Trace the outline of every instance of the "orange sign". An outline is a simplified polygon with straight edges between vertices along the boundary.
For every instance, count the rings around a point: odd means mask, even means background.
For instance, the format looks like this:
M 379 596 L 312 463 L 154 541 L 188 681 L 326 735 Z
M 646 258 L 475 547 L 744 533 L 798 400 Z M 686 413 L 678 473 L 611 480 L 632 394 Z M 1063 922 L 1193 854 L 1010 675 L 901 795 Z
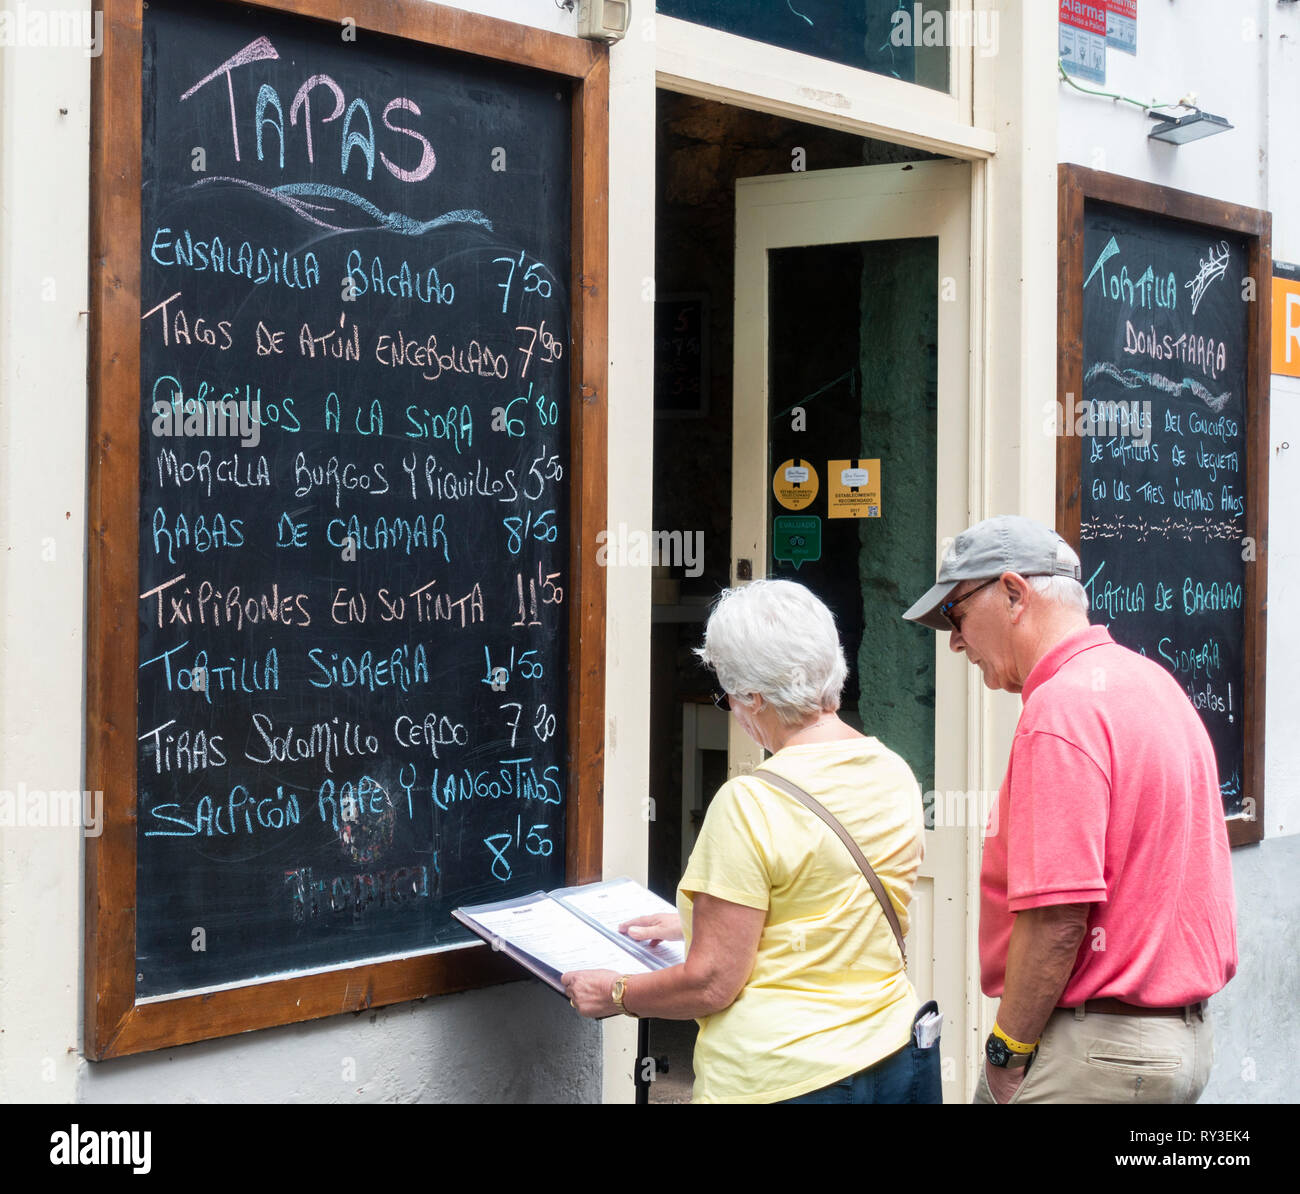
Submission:
M 1272 373 L 1300 377 L 1300 281 L 1276 276 L 1272 279 Z
M 809 461 L 798 459 L 788 459 L 779 466 L 773 477 L 773 493 L 780 505 L 789 510 L 802 510 L 813 504 L 819 489 L 819 478 L 816 470 Z
M 828 462 L 828 518 L 881 518 L 881 470 L 879 458 L 854 460 L 834 460 Z

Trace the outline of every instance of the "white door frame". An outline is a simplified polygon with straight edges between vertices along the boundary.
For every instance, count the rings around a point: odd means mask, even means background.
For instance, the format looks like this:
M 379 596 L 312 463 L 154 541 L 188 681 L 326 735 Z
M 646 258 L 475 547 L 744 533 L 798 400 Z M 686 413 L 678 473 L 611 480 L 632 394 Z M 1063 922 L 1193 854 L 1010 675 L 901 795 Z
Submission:
M 938 394 L 935 552 L 944 533 L 953 534 L 968 524 L 981 458 L 973 432 L 973 319 L 972 184 L 970 164 L 957 160 L 797 173 L 736 180 L 736 228 L 732 520 L 732 584 L 739 583 L 738 560 L 749 560 L 753 578 L 765 575 L 768 552 L 768 251 L 784 247 L 922 237 L 937 237 Z M 934 829 L 926 831 L 926 855 L 914 893 L 909 938 L 909 975 L 922 998 L 937 997 L 944 1012 L 945 1097 L 949 1101 L 969 1099 L 975 1077 L 971 1039 L 980 1039 L 977 951 L 978 867 L 982 803 L 940 794 Z M 935 782 L 938 793 L 966 793 L 979 745 L 972 713 L 981 703 L 964 660 L 947 649 L 947 635 L 936 635 Z M 729 775 L 745 773 L 762 761 L 762 751 L 732 722 L 729 743 Z
M 970 10 L 998 19 L 998 53 L 954 53 L 952 101 L 946 108 L 916 87 L 653 14 L 638 18 L 637 29 L 611 53 L 610 142 L 610 315 L 609 522 L 650 528 L 652 459 L 645 446 L 653 440 L 653 305 L 644 299 L 655 274 L 655 88 L 659 87 L 972 161 L 970 520 L 1010 510 L 1052 522 L 1055 496 L 1055 442 L 1043 437 L 1041 405 L 1056 389 L 1056 175 L 1059 83 L 1053 54 L 1057 14 L 1051 5 L 1004 6 L 997 0 L 970 0 Z M 607 607 L 607 670 L 621 679 L 608 693 L 605 759 L 605 874 L 645 876 L 647 850 L 642 810 L 649 755 L 650 585 L 632 569 L 610 574 Z M 985 693 L 972 673 L 968 711 L 968 787 L 995 790 L 1005 765 L 1020 703 L 1011 696 Z M 979 839 L 972 834 L 968 843 L 967 1001 L 980 1015 L 968 1018 L 965 1047 L 967 1086 L 972 1090 L 994 1006 L 980 995 L 977 955 Z M 605 1099 L 629 1101 L 635 1054 L 635 1026 L 608 1020 L 602 1025 Z
M 942 91 L 666 16 L 655 14 L 652 26 L 658 84 L 669 89 L 772 114 L 960 157 L 977 158 L 993 154 L 998 141 L 992 124 L 973 121 L 975 57 L 971 42 L 955 46 L 949 54 L 950 90 Z M 996 0 L 950 0 L 957 24 L 969 24 L 975 8 L 989 6 Z

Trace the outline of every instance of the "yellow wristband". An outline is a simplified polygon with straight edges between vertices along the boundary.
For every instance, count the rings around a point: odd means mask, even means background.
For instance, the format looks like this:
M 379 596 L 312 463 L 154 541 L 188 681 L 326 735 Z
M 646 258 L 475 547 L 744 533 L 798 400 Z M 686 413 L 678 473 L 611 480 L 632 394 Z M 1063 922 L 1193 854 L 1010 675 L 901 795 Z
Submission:
M 1038 1041 L 1028 1044 L 1016 1040 L 1007 1035 L 995 1021 L 992 1031 L 995 1036 L 1002 1040 L 1010 1051 L 1017 1054 L 1030 1054 L 1038 1047 Z

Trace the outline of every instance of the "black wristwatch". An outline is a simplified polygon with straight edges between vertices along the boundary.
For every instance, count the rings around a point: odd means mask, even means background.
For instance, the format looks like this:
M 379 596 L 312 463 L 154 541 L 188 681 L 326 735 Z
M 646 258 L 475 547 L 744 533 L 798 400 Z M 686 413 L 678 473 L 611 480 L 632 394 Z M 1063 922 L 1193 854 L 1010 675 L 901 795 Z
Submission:
M 986 1041 L 985 1052 L 989 1064 L 998 1068 L 1010 1069 L 1022 1067 L 1027 1067 L 1036 1054 L 1036 1049 L 1030 1053 L 1016 1053 L 1009 1049 L 1003 1040 L 991 1032 Z

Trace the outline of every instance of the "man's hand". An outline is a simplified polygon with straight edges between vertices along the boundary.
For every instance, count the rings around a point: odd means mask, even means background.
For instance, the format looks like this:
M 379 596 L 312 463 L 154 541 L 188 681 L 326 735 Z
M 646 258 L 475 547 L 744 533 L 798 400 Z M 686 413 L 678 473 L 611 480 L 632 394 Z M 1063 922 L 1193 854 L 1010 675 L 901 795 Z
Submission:
M 1029 1044 L 1039 1040 L 1070 979 L 1086 929 L 1091 904 L 1080 903 L 1046 906 L 1017 913 L 1008 949 L 1005 984 L 996 1019 L 1001 1030 L 1015 1039 Z M 985 1077 L 995 1103 L 1008 1103 L 1026 1077 L 1026 1067 L 1009 1069 L 991 1066 L 985 1059 Z
M 1025 1078 L 1025 1067 L 1018 1067 L 1013 1069 L 993 1066 L 985 1059 L 985 1072 L 986 1080 L 995 1103 L 1002 1104 L 1009 1102 Z
M 619 1009 L 612 999 L 612 989 L 621 974 L 612 970 L 594 969 L 566 972 L 560 976 L 564 991 L 577 1011 L 584 1016 L 592 1018 L 601 1018 L 619 1013 Z
M 674 912 L 640 916 L 619 925 L 619 931 L 635 940 L 643 942 L 652 947 L 665 940 L 674 941 L 685 939 L 679 915 Z

